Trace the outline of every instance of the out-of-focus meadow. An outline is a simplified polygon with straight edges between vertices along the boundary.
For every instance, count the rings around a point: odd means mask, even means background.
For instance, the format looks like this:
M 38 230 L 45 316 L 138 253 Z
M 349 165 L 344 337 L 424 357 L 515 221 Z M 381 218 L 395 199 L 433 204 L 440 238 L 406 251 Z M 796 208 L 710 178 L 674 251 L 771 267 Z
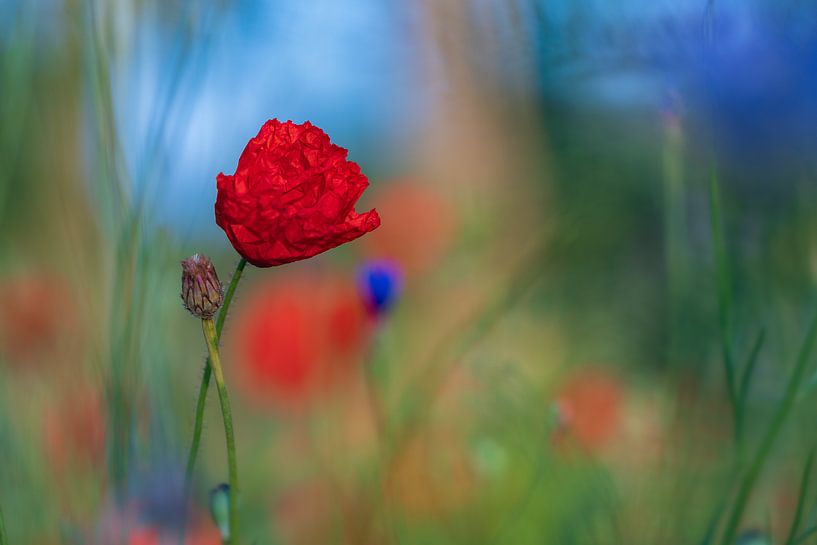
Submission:
M 357 241 L 303 262 L 269 269 L 247 268 L 222 336 L 224 366 L 235 412 L 243 542 L 250 544 L 719 544 L 808 543 L 816 539 L 817 507 L 809 463 L 817 441 L 817 358 L 813 357 L 817 248 L 817 22 L 808 1 L 695 0 L 317 1 L 279 0 L 10 0 L 0 3 L 0 502 L 9 544 L 176 544 L 185 511 L 183 480 L 205 350 L 199 324 L 180 305 L 179 261 L 197 251 L 211 256 L 226 283 L 239 258 L 213 219 L 216 174 L 233 172 L 243 147 L 267 118 L 310 120 L 346 149 L 371 181 L 358 209 L 378 208 L 383 226 Z M 221 542 L 208 513 L 208 491 L 227 480 L 221 415 L 211 387 L 185 543 L 203 545 Z M 389 308 L 372 311 L 372 263 L 400 277 Z

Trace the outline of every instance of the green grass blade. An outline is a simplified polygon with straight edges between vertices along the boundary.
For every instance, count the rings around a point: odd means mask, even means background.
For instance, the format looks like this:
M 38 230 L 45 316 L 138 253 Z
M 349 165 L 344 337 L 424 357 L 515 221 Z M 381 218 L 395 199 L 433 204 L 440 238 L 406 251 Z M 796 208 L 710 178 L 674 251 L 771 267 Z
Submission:
M 5 521 L 3 515 L 2 510 L 0 510 L 0 545 L 8 545 L 8 540 L 5 525 Z
M 793 545 L 797 545 L 806 541 L 810 537 L 816 533 L 817 533 L 817 526 L 812 526 L 806 530 L 795 539 L 792 543 Z
M 722 355 L 730 404 L 732 409 L 736 440 L 741 435 L 737 387 L 735 373 L 735 368 L 731 346 L 731 324 L 732 292 L 722 220 L 721 204 L 719 184 L 716 170 L 713 168 L 710 181 L 711 225 L 716 271 Z
M 736 496 L 736 500 L 724 531 L 722 545 L 731 545 L 734 541 L 740 521 L 757 479 L 786 420 L 792 409 L 817 337 L 817 313 L 812 320 L 805 338 L 801 346 L 795 366 L 789 378 L 784 396 L 777 409 L 755 456 L 740 485 Z
M 708 524 L 706 532 L 698 545 L 710 545 L 714 540 L 718 525 L 725 510 L 726 503 L 722 502 L 713 514 Z
M 759 354 L 764 344 L 766 333 L 764 327 L 758 333 L 752 346 L 744 371 L 742 375 L 738 392 L 738 414 L 741 420 L 741 427 L 745 418 L 745 412 L 748 395 Z
M 786 541 L 786 545 L 793 545 L 796 540 L 797 533 L 802 522 L 803 512 L 809 484 L 811 476 L 811 471 L 815 454 L 814 448 L 812 448 L 809 454 L 802 474 L 800 487 L 797 505 L 792 523 Z

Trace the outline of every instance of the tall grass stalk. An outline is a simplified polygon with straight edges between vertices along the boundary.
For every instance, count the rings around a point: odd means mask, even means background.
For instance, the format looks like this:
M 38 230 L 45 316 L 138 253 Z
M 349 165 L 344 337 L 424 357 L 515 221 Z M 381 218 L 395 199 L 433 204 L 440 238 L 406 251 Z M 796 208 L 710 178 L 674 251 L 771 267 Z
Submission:
M 720 328 L 722 357 L 727 385 L 728 395 L 732 411 L 735 440 L 738 444 L 742 436 L 742 431 L 735 366 L 732 350 L 731 314 L 732 310 L 732 290 L 722 220 L 720 189 L 716 170 L 713 168 L 710 179 L 711 227 L 715 261 L 718 298 L 718 305 Z
M 363 366 L 364 384 L 374 427 L 376 448 L 375 459 L 373 470 L 377 489 L 382 503 L 381 507 L 385 523 L 393 544 L 400 544 L 400 537 L 396 527 L 386 483 L 387 477 L 384 473 L 386 447 L 388 443 L 389 423 L 386 403 L 380 394 L 378 389 L 379 383 L 377 373 L 385 362 L 380 358 L 381 342 L 380 336 L 376 332 L 369 357 Z M 374 517 L 365 523 L 364 536 L 369 539 Z
M 687 211 L 687 192 L 684 176 L 684 133 L 678 116 L 668 117 L 664 124 L 663 166 L 664 226 L 664 256 L 667 280 L 668 302 L 667 312 L 668 338 L 667 356 L 670 363 L 677 363 L 679 359 L 679 350 L 682 346 L 682 334 L 685 324 L 683 312 L 683 304 L 689 293 L 690 268 Z

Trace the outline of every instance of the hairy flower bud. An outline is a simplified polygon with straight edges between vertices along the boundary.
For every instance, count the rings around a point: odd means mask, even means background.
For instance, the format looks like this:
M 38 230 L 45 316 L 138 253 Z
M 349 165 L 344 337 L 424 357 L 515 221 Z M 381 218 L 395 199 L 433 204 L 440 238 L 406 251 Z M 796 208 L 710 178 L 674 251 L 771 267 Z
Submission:
M 181 297 L 186 309 L 195 316 L 204 319 L 212 318 L 223 302 L 223 288 L 218 278 L 215 268 L 209 258 L 197 253 L 182 262 L 182 284 Z

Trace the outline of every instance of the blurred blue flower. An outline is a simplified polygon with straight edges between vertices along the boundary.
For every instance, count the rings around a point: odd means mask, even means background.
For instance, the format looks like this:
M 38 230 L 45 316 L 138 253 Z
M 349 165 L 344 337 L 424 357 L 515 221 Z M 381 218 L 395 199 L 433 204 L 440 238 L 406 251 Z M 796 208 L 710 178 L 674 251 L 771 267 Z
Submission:
M 184 474 L 181 467 L 171 462 L 161 461 L 153 464 L 149 467 L 137 471 L 133 474 L 132 489 L 133 497 L 138 510 L 140 522 L 149 524 L 169 531 L 177 529 L 186 512 L 186 506 L 184 488 Z
M 789 160 L 803 154 L 817 136 L 817 34 L 792 20 L 790 14 L 747 5 L 739 9 L 720 9 L 684 22 L 676 22 L 665 29 L 661 40 L 653 41 L 656 64 L 667 86 L 679 90 L 691 108 L 695 123 L 708 128 L 716 148 L 728 158 L 754 164 L 781 159 Z
M 550 4 L 546 11 L 549 31 L 538 33 L 539 75 L 545 94 L 588 108 L 636 114 L 645 108 L 664 113 L 666 93 L 677 94 L 683 107 L 684 126 L 692 141 L 708 152 L 713 148 L 723 160 L 752 172 L 758 166 L 768 167 L 760 176 L 779 173 L 780 164 L 798 166 L 814 157 L 812 150 L 817 134 L 817 25 L 812 6 L 790 2 L 766 2 L 762 0 L 721 0 L 709 3 L 692 0 L 646 3 L 633 0 L 595 5 L 593 9 L 581 9 L 580 4 L 562 0 Z M 577 34 L 570 18 L 581 22 L 582 31 Z
M 358 286 L 366 308 L 374 316 L 381 316 L 390 309 L 402 291 L 403 275 L 399 265 L 391 260 L 374 260 L 366 263 L 360 268 L 358 276 Z
M 736 545 L 771 545 L 771 540 L 764 533 L 758 530 L 746 530 L 737 537 Z

